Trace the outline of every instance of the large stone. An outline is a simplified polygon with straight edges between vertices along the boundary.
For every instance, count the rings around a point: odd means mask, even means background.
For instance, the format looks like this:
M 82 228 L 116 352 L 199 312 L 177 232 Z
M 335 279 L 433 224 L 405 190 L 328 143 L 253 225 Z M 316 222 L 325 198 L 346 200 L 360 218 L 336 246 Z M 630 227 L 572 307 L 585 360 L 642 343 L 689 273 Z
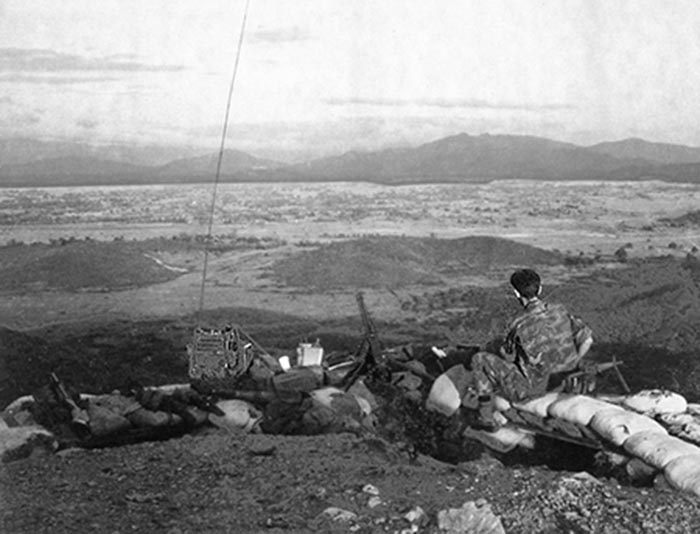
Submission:
M 455 508 L 444 510 L 438 512 L 438 526 L 440 531 L 449 534 L 505 534 L 505 531 L 499 518 L 493 513 L 489 504 L 485 502 L 477 501 L 466 501 L 461 508 Z

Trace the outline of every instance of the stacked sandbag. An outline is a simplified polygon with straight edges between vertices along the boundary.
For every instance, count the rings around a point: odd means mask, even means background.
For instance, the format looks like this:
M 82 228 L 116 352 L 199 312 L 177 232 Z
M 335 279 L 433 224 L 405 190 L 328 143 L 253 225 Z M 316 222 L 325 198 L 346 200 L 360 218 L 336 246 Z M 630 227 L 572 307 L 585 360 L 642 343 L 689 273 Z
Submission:
M 696 447 L 697 453 L 679 457 L 671 461 L 664 469 L 664 476 L 671 486 L 677 489 L 695 494 L 700 497 L 700 448 Z
M 659 469 L 663 469 L 671 462 L 680 457 L 696 454 L 700 453 L 700 449 L 694 445 L 678 438 L 669 435 L 665 432 L 653 431 L 643 431 L 637 433 L 630 437 L 624 442 L 623 447 L 630 454 Z
M 663 434 L 667 434 L 666 430 L 658 423 L 649 417 L 617 407 L 598 411 L 591 420 L 589 427 L 606 440 L 617 446 L 622 446 L 629 437 L 641 432 L 657 432 Z
M 463 365 L 457 365 L 452 367 L 438 377 L 433 383 L 426 401 L 426 408 L 431 411 L 435 411 L 448 417 L 454 415 L 459 409 L 468 390 L 472 383 L 472 376 Z
M 530 431 L 508 426 L 503 426 L 492 432 L 468 428 L 463 431 L 463 437 L 470 438 L 479 441 L 488 447 L 503 454 L 511 451 L 517 447 L 522 447 L 528 449 L 534 448 L 535 444 L 534 434 Z
M 519 410 L 527 412 L 542 418 L 549 417 L 548 409 L 551 405 L 560 400 L 568 397 L 568 395 L 556 392 L 550 392 L 540 397 L 524 402 L 513 403 L 512 406 Z
M 638 412 L 653 416 L 661 414 L 678 414 L 686 412 L 688 408 L 688 403 L 684 397 L 676 393 L 666 390 L 655 389 L 651 390 L 644 390 L 632 395 L 627 396 L 622 400 L 622 405 Z
M 658 420 L 662 422 L 667 428 L 669 433 L 700 446 L 700 415 L 695 415 L 691 413 L 679 413 L 677 414 L 664 414 L 657 416 Z
M 613 404 L 589 397 L 581 395 L 570 395 L 568 396 L 562 396 L 548 406 L 547 413 L 550 417 L 563 420 L 580 426 L 587 427 L 593 418 L 600 411 L 618 408 Z

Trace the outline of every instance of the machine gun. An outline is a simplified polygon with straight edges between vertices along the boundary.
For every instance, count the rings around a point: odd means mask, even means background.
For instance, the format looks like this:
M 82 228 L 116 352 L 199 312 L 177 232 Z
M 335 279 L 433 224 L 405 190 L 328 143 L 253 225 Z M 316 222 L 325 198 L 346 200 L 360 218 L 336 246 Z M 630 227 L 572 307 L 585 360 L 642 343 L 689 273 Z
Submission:
M 619 382 L 626 394 L 632 392 L 618 367 L 625 362 L 618 361 L 614 356 L 611 362 L 595 364 L 591 363 L 583 368 L 567 374 L 559 387 L 555 389 L 570 393 L 584 394 L 591 393 L 596 389 L 597 376 L 609 370 L 614 370 Z
M 377 329 L 368 312 L 364 300 L 363 292 L 357 292 L 356 295 L 361 321 L 363 326 L 364 334 L 363 338 L 355 354 L 356 363 L 354 367 L 345 377 L 343 381 L 343 387 L 347 391 L 362 373 L 377 366 L 382 351 L 381 346 L 377 333 Z
M 58 401 L 69 409 L 71 414 L 71 425 L 76 434 L 80 437 L 90 436 L 89 416 L 85 409 L 80 408 L 68 393 L 63 384 L 53 371 L 50 375 L 50 388 Z

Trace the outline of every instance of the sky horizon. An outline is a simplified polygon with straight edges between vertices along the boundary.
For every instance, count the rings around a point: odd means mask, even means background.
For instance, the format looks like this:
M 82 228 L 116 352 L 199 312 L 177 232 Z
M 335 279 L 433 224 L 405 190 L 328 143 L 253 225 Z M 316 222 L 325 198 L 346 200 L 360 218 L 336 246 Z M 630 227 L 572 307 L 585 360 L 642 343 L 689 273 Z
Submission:
M 687 0 L 618 0 L 443 0 L 434 4 L 416 0 L 251 0 L 231 112 L 227 147 L 264 155 L 300 159 L 355 149 L 364 150 L 419 144 L 459 133 L 532 135 L 585 145 L 636 137 L 658 142 L 700 146 L 700 69 L 700 4 Z M 218 148 L 245 0 L 196 2 L 189 0 L 63 0 L 0 0 L 0 118 L 0 136 L 105 143 L 163 144 Z

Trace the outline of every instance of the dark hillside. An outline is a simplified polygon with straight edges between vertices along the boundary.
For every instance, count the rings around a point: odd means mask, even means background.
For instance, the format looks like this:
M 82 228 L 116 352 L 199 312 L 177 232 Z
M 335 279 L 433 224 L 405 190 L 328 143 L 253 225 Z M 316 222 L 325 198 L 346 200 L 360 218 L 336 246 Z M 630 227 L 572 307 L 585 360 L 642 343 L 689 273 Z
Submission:
M 334 243 L 281 260 L 273 266 L 274 276 L 290 286 L 319 290 L 338 288 L 395 288 L 419 284 L 435 284 L 441 281 L 440 273 L 481 274 L 495 267 L 545 265 L 555 265 L 563 262 L 560 255 L 531 246 L 495 237 L 471 236 L 457 239 L 445 239 L 400 237 L 368 237 L 350 241 Z
M 136 243 L 120 242 L 68 241 L 63 244 L 47 244 L 16 245 L 3 248 L 0 258 L 0 291 L 28 291 L 51 290 L 70 291 L 93 290 L 112 290 L 143 286 L 166 281 L 174 278 L 182 274 L 166 268 L 147 256 Z

